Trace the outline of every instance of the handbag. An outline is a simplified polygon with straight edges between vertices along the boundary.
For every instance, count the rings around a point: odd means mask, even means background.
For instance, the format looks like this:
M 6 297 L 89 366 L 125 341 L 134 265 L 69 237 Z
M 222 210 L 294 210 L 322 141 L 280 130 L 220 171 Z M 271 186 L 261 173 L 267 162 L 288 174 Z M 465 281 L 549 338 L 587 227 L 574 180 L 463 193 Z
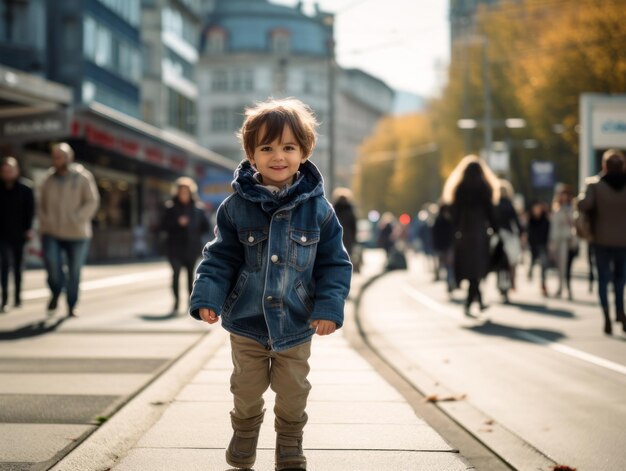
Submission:
M 515 233 L 505 229 L 500 229 L 499 234 L 503 244 L 503 249 L 507 257 L 508 261 L 510 265 L 514 265 L 518 263 L 519 258 L 521 255 L 521 243 L 519 235 Z
M 585 212 L 578 209 L 574 210 L 573 218 L 575 231 L 577 236 L 589 242 L 593 242 L 593 231 L 592 216 L 590 212 Z

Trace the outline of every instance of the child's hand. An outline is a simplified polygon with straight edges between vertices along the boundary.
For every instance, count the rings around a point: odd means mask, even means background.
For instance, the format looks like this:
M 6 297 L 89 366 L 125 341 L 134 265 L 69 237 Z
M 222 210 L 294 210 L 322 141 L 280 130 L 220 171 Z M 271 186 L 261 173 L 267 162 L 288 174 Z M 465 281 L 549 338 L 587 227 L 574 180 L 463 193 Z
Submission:
M 332 321 L 326 320 L 315 320 L 310 323 L 311 328 L 315 329 L 318 335 L 329 335 L 335 332 L 336 328 L 336 324 Z
M 202 320 L 206 321 L 207 323 L 212 324 L 216 323 L 218 321 L 218 317 L 214 310 L 213 310 L 209 308 L 200 308 L 199 310 L 199 314 Z

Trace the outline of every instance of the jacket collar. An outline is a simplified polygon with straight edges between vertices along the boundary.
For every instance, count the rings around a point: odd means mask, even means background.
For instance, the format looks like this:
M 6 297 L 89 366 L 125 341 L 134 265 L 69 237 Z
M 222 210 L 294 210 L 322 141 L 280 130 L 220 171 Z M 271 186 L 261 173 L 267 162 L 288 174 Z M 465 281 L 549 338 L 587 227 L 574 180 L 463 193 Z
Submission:
M 323 195 L 323 178 L 315 165 L 308 160 L 300 165 L 299 172 L 294 183 L 276 193 L 272 193 L 269 189 L 260 184 L 255 176 L 256 171 L 248 160 L 243 160 L 235 171 L 232 186 L 233 190 L 243 198 L 254 203 L 260 203 L 263 209 L 271 214 L 279 208 L 294 207 L 315 196 Z

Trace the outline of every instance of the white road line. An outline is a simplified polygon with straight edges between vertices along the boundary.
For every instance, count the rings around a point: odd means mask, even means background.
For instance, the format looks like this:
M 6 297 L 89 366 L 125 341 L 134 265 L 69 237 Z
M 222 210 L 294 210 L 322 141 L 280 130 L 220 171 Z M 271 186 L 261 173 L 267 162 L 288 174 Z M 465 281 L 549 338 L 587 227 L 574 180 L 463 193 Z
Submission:
M 159 269 L 155 270 L 151 270 L 139 273 L 134 273 L 116 276 L 81 282 L 80 288 L 81 292 L 129 284 L 163 278 L 172 271 L 168 269 Z M 50 296 L 50 290 L 46 288 L 23 291 L 22 296 L 22 300 L 28 300 L 46 298 Z
M 522 339 L 541 345 L 548 347 L 552 350 L 594 365 L 602 367 L 621 374 L 626 375 L 626 366 L 605 359 L 574 348 L 566 346 L 534 334 L 520 330 L 514 334 Z M 458 319 L 462 316 L 458 312 L 433 299 L 407 284 L 404 287 L 405 292 L 411 297 L 428 308 L 452 318 Z

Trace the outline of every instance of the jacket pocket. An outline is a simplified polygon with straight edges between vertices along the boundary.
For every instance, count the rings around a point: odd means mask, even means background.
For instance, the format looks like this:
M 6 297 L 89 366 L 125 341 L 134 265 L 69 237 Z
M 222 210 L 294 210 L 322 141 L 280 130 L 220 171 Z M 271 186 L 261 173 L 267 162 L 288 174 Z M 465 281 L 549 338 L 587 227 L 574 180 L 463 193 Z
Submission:
M 228 316 L 232 310 L 238 300 L 241 296 L 244 290 L 247 283 L 248 273 L 242 272 L 237 281 L 235 286 L 226 299 L 222 307 L 221 314 L 223 316 Z
M 320 237 L 319 231 L 309 231 L 296 229 L 292 229 L 290 233 L 289 250 L 289 254 L 288 261 L 289 265 L 295 268 L 299 271 L 303 271 L 309 268 L 315 257 L 317 247 Z
M 310 313 L 314 310 L 314 304 L 312 298 L 308 293 L 302 281 L 298 281 L 295 286 L 295 291 L 298 297 L 304 306 L 307 312 Z
M 245 261 L 250 270 L 255 271 L 260 269 L 262 265 L 263 252 L 264 242 L 268 239 L 268 234 L 267 230 L 257 229 L 244 229 L 237 232 L 240 243 L 245 246 Z

